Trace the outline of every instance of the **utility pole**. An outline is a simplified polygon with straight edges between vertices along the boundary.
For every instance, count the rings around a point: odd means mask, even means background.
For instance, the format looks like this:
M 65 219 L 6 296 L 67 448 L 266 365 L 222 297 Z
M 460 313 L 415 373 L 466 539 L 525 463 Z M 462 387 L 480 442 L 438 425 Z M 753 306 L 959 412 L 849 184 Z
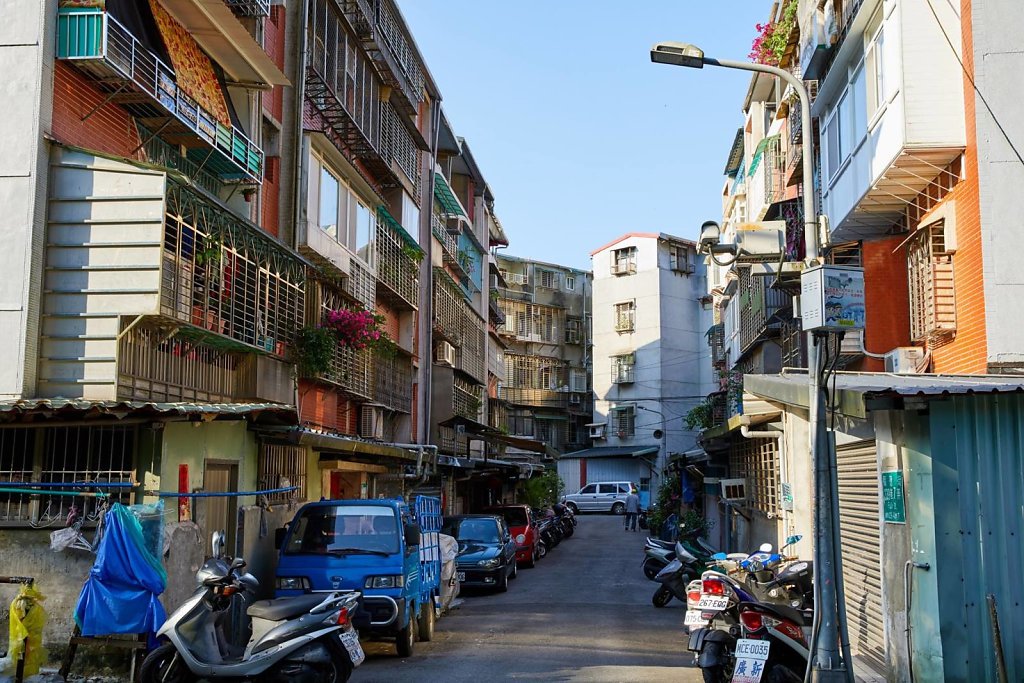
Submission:
M 843 592 L 839 547 L 837 486 L 834 449 L 826 418 L 827 395 L 821 381 L 823 371 L 818 343 L 827 344 L 828 334 L 806 332 L 808 365 L 810 429 L 809 444 L 812 454 L 815 501 L 814 586 L 815 592 L 814 628 L 808 679 L 816 683 L 853 683 L 853 674 L 850 662 L 845 620 L 845 600 Z M 679 43 L 659 43 L 651 51 L 651 61 L 700 69 L 706 65 L 773 75 L 794 88 L 801 106 L 804 233 L 806 248 L 805 266 L 820 265 L 818 223 L 812 191 L 814 173 L 810 100 L 803 81 L 782 68 L 760 64 L 707 58 L 697 46 Z

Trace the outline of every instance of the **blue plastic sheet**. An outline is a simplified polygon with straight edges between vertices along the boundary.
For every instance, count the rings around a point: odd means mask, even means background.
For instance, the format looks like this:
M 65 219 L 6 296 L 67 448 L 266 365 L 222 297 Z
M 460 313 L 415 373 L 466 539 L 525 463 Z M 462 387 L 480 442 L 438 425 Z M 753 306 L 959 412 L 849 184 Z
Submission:
M 115 503 L 105 517 L 106 530 L 97 550 L 97 557 L 79 597 L 74 617 L 84 637 L 119 634 L 154 634 L 166 620 L 166 613 L 158 598 L 166 586 L 166 573 L 159 558 L 150 551 L 145 541 L 142 524 L 129 508 Z

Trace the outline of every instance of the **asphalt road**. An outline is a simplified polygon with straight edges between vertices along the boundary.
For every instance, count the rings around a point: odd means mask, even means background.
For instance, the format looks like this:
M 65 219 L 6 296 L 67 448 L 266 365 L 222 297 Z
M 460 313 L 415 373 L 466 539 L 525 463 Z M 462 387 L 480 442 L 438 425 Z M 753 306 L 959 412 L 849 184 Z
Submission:
M 650 604 L 655 584 L 644 577 L 640 568 L 645 532 L 623 532 L 621 516 L 582 514 L 574 536 L 559 545 L 533 569 L 521 569 L 506 594 L 463 593 L 461 606 L 438 621 L 433 642 L 416 644 L 413 656 L 404 660 L 395 655 L 393 643 L 364 642 L 368 660 L 351 676 L 353 683 L 451 682 L 513 680 L 550 682 L 657 683 L 702 681 L 699 669 L 693 668 L 682 627 L 685 605 L 674 601 L 660 610 Z

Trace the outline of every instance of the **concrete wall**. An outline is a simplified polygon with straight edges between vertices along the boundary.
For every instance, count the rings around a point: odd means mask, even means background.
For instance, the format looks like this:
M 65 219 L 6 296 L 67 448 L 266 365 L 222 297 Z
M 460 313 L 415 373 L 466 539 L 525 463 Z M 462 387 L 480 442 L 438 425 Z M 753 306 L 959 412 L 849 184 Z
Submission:
M 1020 37 L 1024 29 L 1024 15 L 1017 4 L 1003 0 L 972 0 L 964 12 L 972 19 L 974 79 L 981 94 L 975 93 L 976 134 L 981 211 L 981 231 L 983 248 L 984 302 L 987 312 L 988 363 L 1024 363 L 1024 326 L 1019 324 L 1024 314 L 1024 271 L 1020 268 L 1018 255 L 1024 250 L 1024 232 L 1020 228 L 1019 188 L 1024 184 L 1024 166 L 1020 163 L 1018 153 L 1024 143 L 1019 132 L 1024 129 L 1024 110 L 1019 106 L 1017 85 L 1024 67 L 1024 54 L 1020 50 Z M 1000 124 L 1014 142 L 1016 153 L 999 128 Z

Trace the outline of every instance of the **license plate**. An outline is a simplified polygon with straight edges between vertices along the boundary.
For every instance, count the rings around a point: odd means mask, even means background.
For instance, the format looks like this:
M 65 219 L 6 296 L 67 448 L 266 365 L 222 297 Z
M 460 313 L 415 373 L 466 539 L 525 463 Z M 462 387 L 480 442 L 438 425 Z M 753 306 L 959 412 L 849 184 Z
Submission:
M 771 645 L 770 641 L 746 639 L 741 639 L 737 641 L 735 652 L 736 659 L 741 658 L 765 661 L 768 657 Z
M 705 626 L 708 622 L 703 617 L 703 613 L 698 610 L 688 610 L 685 615 L 684 620 L 684 626 Z
M 456 572 L 456 577 L 459 582 L 464 582 L 465 580 L 465 572 Z
M 770 648 L 770 642 L 757 640 L 741 639 L 736 642 L 734 670 L 732 683 L 759 683 L 764 672 L 764 667 Z
M 358 638 L 358 634 L 354 631 L 348 631 L 341 634 L 341 640 L 349 655 L 352 661 L 354 666 L 359 666 L 365 660 L 365 655 Z
M 727 608 L 729 604 L 729 599 L 725 597 L 703 595 L 697 605 L 698 609 L 705 610 L 721 611 Z

